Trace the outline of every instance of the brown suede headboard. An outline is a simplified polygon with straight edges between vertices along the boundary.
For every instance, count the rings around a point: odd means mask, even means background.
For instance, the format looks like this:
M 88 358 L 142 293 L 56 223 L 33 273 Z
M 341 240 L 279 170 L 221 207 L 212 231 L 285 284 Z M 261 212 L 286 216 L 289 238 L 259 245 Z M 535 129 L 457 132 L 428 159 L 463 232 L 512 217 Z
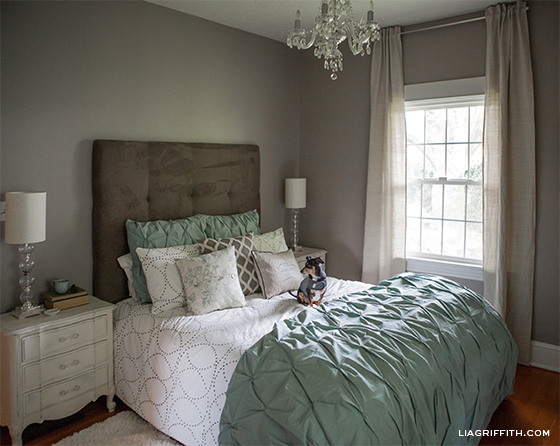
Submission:
M 117 261 L 118 257 L 128 252 L 125 224 L 127 218 L 138 221 L 169 220 L 187 217 L 197 214 L 224 215 L 246 212 L 255 209 L 260 210 L 260 169 L 259 148 L 255 145 L 247 145 L 101 140 L 93 142 L 93 162 L 92 181 L 93 205 L 93 295 L 110 302 L 116 302 L 129 296 L 125 275 Z

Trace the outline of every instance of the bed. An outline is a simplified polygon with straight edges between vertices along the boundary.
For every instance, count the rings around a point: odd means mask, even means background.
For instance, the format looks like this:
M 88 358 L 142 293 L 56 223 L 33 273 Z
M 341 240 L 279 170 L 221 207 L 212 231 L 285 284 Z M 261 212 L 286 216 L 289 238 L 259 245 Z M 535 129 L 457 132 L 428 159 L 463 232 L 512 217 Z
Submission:
M 176 305 L 155 311 L 159 301 L 141 305 L 138 296 L 131 298 L 127 277 L 116 261 L 130 251 L 126 222 L 170 222 L 204 218 L 205 229 L 188 235 L 187 242 L 210 234 L 215 239 L 259 236 L 260 180 L 258 146 L 97 140 L 93 148 L 93 227 L 94 295 L 115 304 L 115 384 L 117 397 L 158 429 L 186 445 L 245 444 L 478 444 L 479 438 L 468 433 L 486 427 L 494 410 L 513 390 L 517 350 L 503 320 L 483 298 L 456 283 L 439 277 L 405 273 L 376 285 L 328 277 L 328 290 L 320 308 L 306 309 L 285 291 L 264 299 L 262 289 L 246 294 L 243 305 L 193 316 L 193 307 Z M 232 215 L 253 217 L 252 223 L 229 225 L 219 218 Z M 183 235 L 160 242 L 171 246 L 186 242 Z

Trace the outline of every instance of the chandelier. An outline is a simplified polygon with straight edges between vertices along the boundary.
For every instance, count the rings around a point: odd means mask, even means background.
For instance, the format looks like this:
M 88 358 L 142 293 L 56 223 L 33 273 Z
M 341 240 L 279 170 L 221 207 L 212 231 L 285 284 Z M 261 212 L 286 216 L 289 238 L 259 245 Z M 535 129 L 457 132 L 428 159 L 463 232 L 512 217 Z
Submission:
M 311 39 L 307 43 L 306 30 L 301 28 L 301 12 L 297 10 L 294 29 L 288 32 L 287 44 L 290 48 L 307 49 L 314 45 L 315 47 L 314 53 L 317 58 L 324 58 L 324 68 L 331 71 L 331 80 L 337 80 L 337 71 L 343 71 L 342 54 L 337 45 L 348 38 L 348 45 L 354 55 L 371 54 L 371 43 L 380 39 L 380 30 L 379 23 L 373 21 L 373 2 L 370 0 L 370 7 L 367 13 L 367 19 L 362 18 L 359 23 L 355 23 L 350 0 L 324 0 L 321 5 L 320 14 L 315 19 L 315 26 L 311 32 Z

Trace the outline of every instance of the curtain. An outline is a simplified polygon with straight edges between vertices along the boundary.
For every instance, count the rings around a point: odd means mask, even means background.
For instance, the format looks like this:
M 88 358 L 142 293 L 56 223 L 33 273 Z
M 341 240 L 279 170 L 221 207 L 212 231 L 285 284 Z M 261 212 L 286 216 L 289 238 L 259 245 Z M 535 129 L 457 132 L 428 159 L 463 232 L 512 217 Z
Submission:
M 484 137 L 484 249 L 483 264 L 485 297 L 503 315 L 519 349 L 519 362 L 525 364 L 530 363 L 530 347 L 532 323 L 533 288 L 535 241 L 535 137 L 533 85 L 526 6 L 523 1 L 513 5 L 499 5 L 486 9 L 487 43 L 486 68 L 486 91 Z
M 400 27 L 381 29 L 381 40 L 374 43 L 372 54 L 371 89 L 371 115 L 366 202 L 362 280 L 375 284 L 405 270 L 406 192 L 406 158 L 404 88 L 401 33 Z

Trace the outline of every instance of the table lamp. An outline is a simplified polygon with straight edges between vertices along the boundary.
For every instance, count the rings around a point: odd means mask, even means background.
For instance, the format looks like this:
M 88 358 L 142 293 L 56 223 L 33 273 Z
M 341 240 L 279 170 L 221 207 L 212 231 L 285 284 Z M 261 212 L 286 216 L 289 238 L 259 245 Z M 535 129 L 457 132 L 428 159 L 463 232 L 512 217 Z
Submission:
M 302 250 L 302 247 L 298 245 L 299 219 L 299 210 L 306 207 L 306 178 L 285 178 L 285 207 L 292 210 L 292 244 L 291 248 L 296 252 Z
M 31 259 L 31 255 L 34 249 L 34 244 L 46 240 L 46 192 L 7 192 L 5 196 L 6 203 L 5 240 L 6 244 L 20 244 L 19 251 L 22 256 L 19 266 L 22 272 L 22 276 L 19 281 L 22 291 L 19 297 L 22 305 L 13 310 L 12 314 L 20 319 L 41 313 L 44 307 L 33 304 L 34 294 L 31 288 L 34 280 L 31 274 L 34 264 Z

